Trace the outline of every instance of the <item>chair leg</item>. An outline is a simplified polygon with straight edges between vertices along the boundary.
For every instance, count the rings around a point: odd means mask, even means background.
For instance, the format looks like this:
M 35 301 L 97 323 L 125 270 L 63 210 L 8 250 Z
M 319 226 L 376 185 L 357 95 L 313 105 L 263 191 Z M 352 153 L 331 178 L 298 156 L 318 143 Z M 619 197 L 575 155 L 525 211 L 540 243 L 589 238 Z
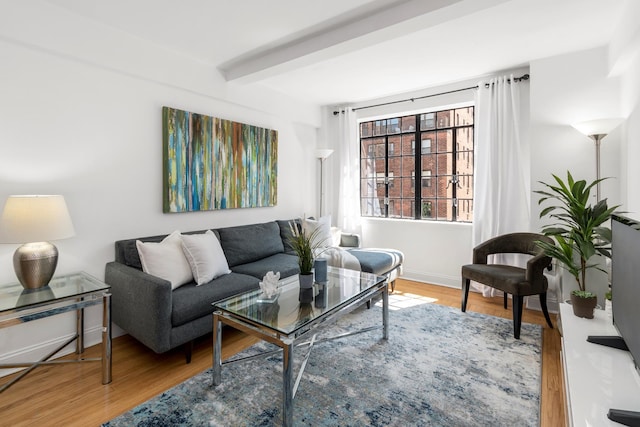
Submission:
M 467 303 L 470 285 L 470 280 L 468 279 L 463 278 L 462 281 L 462 293 L 461 310 L 462 312 L 466 312 Z
M 547 305 L 547 292 L 539 294 L 541 308 L 542 310 L 548 325 L 553 330 L 553 326 L 548 312 Z
M 513 307 L 514 335 L 515 340 L 520 338 L 520 333 L 522 320 L 523 306 L 523 296 L 519 296 L 513 295 L 512 298 Z
M 508 294 L 507 292 L 503 292 L 503 300 L 504 309 L 507 309 L 508 303 Z

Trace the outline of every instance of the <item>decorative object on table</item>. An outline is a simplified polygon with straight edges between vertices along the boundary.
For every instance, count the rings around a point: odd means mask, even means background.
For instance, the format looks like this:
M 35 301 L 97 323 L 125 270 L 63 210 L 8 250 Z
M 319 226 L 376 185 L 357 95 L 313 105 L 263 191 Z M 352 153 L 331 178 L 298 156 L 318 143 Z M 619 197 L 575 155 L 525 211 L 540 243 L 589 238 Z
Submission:
M 555 185 L 539 182 L 548 188 L 544 191 L 534 191 L 542 196 L 537 203 L 541 204 L 548 200 L 556 201 L 557 204 L 544 208 L 540 214 L 540 218 L 547 217 L 555 222 L 544 227 L 542 231 L 546 235 L 555 239 L 557 244 L 553 245 L 539 240 L 538 245 L 544 249 L 545 253 L 561 262 L 565 270 L 569 272 L 575 279 L 579 289 L 572 291 L 572 302 L 574 293 L 578 300 L 596 296 L 595 291 L 587 291 L 587 269 L 596 269 L 606 273 L 592 258 L 597 255 L 611 258 L 611 229 L 603 225 L 611 216 L 619 206 L 608 207 L 606 198 L 599 201 L 593 207 L 589 202 L 591 189 L 604 179 L 594 181 L 587 185 L 585 180 L 576 181 L 568 171 L 566 182 L 554 174 Z M 580 309 L 577 314 L 574 303 L 574 312 L 576 316 L 583 317 L 583 313 Z M 593 311 L 591 315 L 586 317 L 593 318 Z
M 318 158 L 320 163 L 320 191 L 319 198 L 320 196 L 319 205 L 319 217 L 322 217 L 323 213 L 324 186 L 323 183 L 323 165 L 325 160 L 330 156 L 331 156 L 334 150 L 330 149 L 322 148 L 316 150 L 316 158 Z
M 315 295 L 314 300 L 314 306 L 317 308 L 326 308 L 327 306 L 328 294 L 328 285 L 325 281 L 325 283 L 320 283 L 318 286 L 318 293 Z
M 275 206 L 277 202 L 277 165 L 278 131 L 193 113 L 163 106 L 163 213 L 214 210 L 221 209 Z
M 259 285 L 262 292 L 261 298 L 257 302 L 273 302 L 277 300 L 278 294 L 278 286 L 280 278 L 280 272 L 269 271 L 263 278 Z
M 310 306 L 310 305 L 314 300 L 314 291 L 312 287 L 310 288 L 305 288 L 301 287 L 299 291 L 299 302 L 301 303 L 301 307 L 304 303 L 306 309 L 310 307 L 306 307 L 306 305 Z
M 317 256 L 317 251 L 319 247 L 317 236 L 320 231 L 316 228 L 313 232 L 308 233 L 295 222 L 291 221 L 289 225 L 291 233 L 289 237 L 289 244 L 298 257 L 298 263 L 300 271 L 299 278 L 300 286 L 306 288 L 311 288 L 313 285 L 313 275 L 314 257 Z
M 59 195 L 12 195 L 6 201 L 0 222 L 0 243 L 18 243 L 23 244 L 14 253 L 13 262 L 16 275 L 19 281 L 25 289 L 37 289 L 47 285 L 53 276 L 57 266 L 58 256 L 58 249 L 48 241 L 70 238 L 76 234 L 63 196 Z
M 327 280 L 327 263 L 328 263 L 327 259 L 317 258 L 314 262 L 314 269 L 315 281 L 319 283 L 326 282 Z
M 579 131 L 593 140 L 595 144 L 596 152 L 596 202 L 601 201 L 600 182 L 601 178 L 600 171 L 600 150 L 601 140 L 622 123 L 625 120 L 621 118 L 608 118 L 606 119 L 600 119 L 585 121 L 573 124 L 572 126 Z

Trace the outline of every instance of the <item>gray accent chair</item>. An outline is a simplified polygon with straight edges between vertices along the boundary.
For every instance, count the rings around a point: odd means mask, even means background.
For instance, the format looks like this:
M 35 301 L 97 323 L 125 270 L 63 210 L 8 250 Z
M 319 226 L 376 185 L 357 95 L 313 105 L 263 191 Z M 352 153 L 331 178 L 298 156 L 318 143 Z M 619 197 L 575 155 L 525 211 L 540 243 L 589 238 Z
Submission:
M 471 280 L 499 290 L 504 293 L 504 308 L 507 308 L 507 295 L 512 294 L 514 337 L 519 340 L 522 320 L 523 304 L 525 296 L 539 295 L 541 307 L 548 325 L 553 328 L 547 308 L 547 295 L 548 283 L 543 271 L 550 266 L 552 259 L 544 254 L 542 249 L 537 245 L 535 241 L 544 241 L 554 244 L 552 239 L 541 234 L 531 233 L 510 233 L 493 238 L 475 247 L 473 251 L 473 264 L 465 265 L 461 268 L 462 282 L 462 301 L 461 308 L 462 312 L 466 311 L 469 289 Z M 496 254 L 524 254 L 533 256 L 527 261 L 526 269 L 510 265 L 494 264 L 487 264 L 488 256 Z

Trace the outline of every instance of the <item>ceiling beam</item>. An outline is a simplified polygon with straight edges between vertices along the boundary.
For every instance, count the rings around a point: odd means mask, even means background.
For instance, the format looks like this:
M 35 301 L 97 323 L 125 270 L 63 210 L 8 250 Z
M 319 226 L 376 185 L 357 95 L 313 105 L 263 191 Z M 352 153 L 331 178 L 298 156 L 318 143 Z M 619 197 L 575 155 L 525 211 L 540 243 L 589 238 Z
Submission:
M 331 25 L 319 26 L 319 30 L 282 43 L 242 55 L 218 67 L 227 81 L 254 82 L 288 71 L 306 66 L 385 41 L 396 38 L 440 24 L 511 0 L 403 0 L 378 9 L 342 19 Z

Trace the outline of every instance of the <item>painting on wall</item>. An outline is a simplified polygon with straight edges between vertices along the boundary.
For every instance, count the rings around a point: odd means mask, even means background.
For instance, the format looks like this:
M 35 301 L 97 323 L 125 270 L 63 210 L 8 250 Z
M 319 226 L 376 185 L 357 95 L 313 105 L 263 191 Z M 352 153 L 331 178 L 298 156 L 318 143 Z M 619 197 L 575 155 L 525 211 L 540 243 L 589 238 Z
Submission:
M 163 212 L 184 212 L 239 208 L 275 206 L 277 201 L 277 157 L 278 131 L 166 107 L 163 108 Z

